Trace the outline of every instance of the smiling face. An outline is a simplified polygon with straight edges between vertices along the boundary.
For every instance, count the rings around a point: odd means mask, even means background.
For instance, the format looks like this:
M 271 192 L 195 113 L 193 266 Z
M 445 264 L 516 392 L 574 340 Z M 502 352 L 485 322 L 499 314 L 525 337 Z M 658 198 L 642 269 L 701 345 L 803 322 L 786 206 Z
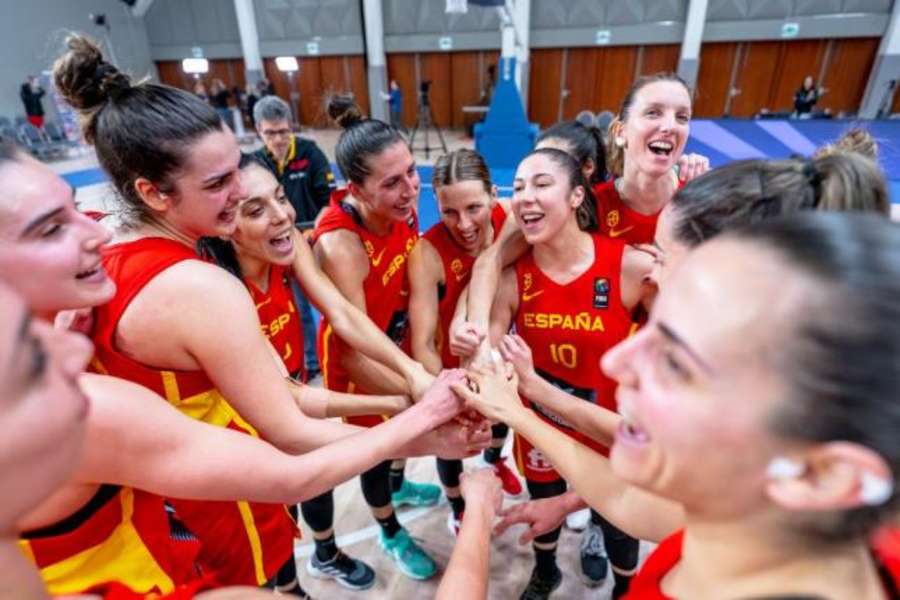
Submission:
M 15 494 L 7 494 L 0 506 L 0 527 L 7 529 L 50 494 L 70 476 L 80 457 L 89 407 L 88 401 L 77 386 L 77 379 L 92 355 L 92 346 L 86 337 L 66 331 L 56 330 L 48 323 L 31 317 L 22 299 L 4 284 L 0 282 L 0 317 L 6 325 L 0 329 L 0 423 L 5 433 L 0 439 L 0 487 L 5 490 L 15 490 Z
M 110 239 L 110 234 L 102 225 L 78 212 L 73 201 L 73 189 L 46 166 L 21 154 L 17 159 L 5 162 L 0 170 L 0 273 L 24 298 L 33 311 L 44 314 L 66 309 L 96 306 L 109 301 L 115 293 L 115 286 L 102 268 L 100 250 Z
M 496 200 L 496 188 L 489 194 L 485 189 L 485 184 L 480 180 L 466 180 L 439 187 L 435 189 L 442 221 L 456 243 L 470 253 L 475 253 L 490 243 L 488 236 L 491 231 L 491 213 Z
M 391 221 L 402 221 L 411 217 L 416 210 L 420 187 L 420 179 L 414 159 L 405 142 L 398 141 L 377 154 L 366 159 L 369 173 L 361 184 L 350 182 L 350 191 L 352 195 L 365 203 L 374 214 Z
M 680 82 L 664 80 L 646 84 L 638 90 L 628 111 L 627 117 L 616 136 L 625 143 L 625 165 L 651 175 L 661 175 L 671 170 L 682 154 L 689 134 L 689 123 L 691 116 L 691 100 L 687 89 Z
M 527 242 L 533 245 L 549 241 L 557 235 L 569 224 L 576 223 L 575 210 L 584 199 L 584 190 L 580 187 L 572 187 L 569 174 L 556 160 L 546 153 L 535 153 L 528 156 L 522 161 L 517 169 L 514 182 L 514 191 L 511 205 L 514 216 Z
M 240 202 L 237 217 L 237 227 L 232 238 L 239 260 L 243 255 L 270 264 L 289 265 L 293 261 L 294 247 L 291 235 L 294 228 L 295 210 L 288 200 L 282 187 L 268 170 L 258 165 L 252 165 L 242 169 L 241 176 L 247 197 Z
M 166 222 L 195 241 L 204 236 L 227 237 L 234 232 L 238 201 L 246 195 L 242 188 L 239 173 L 240 151 L 235 137 L 228 128 L 224 128 L 204 135 L 191 145 L 184 166 L 173 178 L 175 183 L 165 215 Z
M 611 451 L 611 466 L 621 478 L 707 515 L 738 516 L 765 504 L 766 467 L 771 456 L 786 452 L 782 442 L 769 432 L 767 420 L 786 395 L 786 384 L 773 363 L 777 351 L 792 337 L 797 308 L 810 287 L 804 278 L 786 270 L 778 256 L 745 241 L 715 240 L 693 251 L 671 275 L 656 302 L 648 326 L 604 355 L 602 369 L 619 383 L 617 399 L 623 422 Z

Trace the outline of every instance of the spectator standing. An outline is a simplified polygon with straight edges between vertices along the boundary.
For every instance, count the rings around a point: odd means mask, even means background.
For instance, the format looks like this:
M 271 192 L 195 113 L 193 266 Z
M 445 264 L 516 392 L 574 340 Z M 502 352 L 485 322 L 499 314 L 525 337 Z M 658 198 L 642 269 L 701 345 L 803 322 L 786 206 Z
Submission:
M 209 95 L 207 92 L 205 85 L 203 81 L 199 79 L 196 80 L 193 90 L 193 93 L 204 101 L 209 102 L 210 100 Z
M 259 92 L 258 96 L 261 98 L 271 95 L 276 95 L 275 92 L 274 86 L 267 78 L 261 78 L 257 83 L 257 88 Z
M 29 75 L 26 81 L 21 85 L 20 94 L 28 121 L 37 128 L 43 128 L 44 120 L 44 111 L 42 103 L 42 99 L 45 94 L 45 90 L 41 88 L 37 77 L 33 75 Z
M 256 128 L 255 121 L 253 114 L 255 106 L 260 97 L 256 87 L 252 84 L 247 84 L 245 97 L 246 103 L 245 107 L 247 118 L 254 129 Z
M 810 118 L 812 109 L 820 97 L 825 92 L 824 88 L 816 86 L 814 78 L 810 75 L 805 77 L 802 85 L 795 94 L 794 99 L 794 118 Z
M 213 80 L 210 91 L 210 100 L 212 105 L 225 123 L 234 131 L 234 125 L 231 110 L 229 106 L 229 99 L 231 95 L 227 88 L 221 80 L 217 78 Z
M 271 95 L 259 99 L 254 106 L 253 117 L 256 129 L 265 146 L 255 153 L 257 157 L 276 177 L 283 187 L 285 194 L 295 209 L 297 226 L 302 230 L 311 230 L 315 219 L 321 210 L 328 204 L 331 193 L 337 186 L 326 155 L 313 141 L 294 134 L 291 128 L 291 109 L 281 98 Z M 319 373 L 319 363 L 316 351 L 316 328 L 310 305 L 298 285 L 294 285 L 294 293 L 300 313 L 303 329 L 305 360 L 310 380 Z
M 388 102 L 390 117 L 390 122 L 391 126 L 397 129 L 404 130 L 402 123 L 402 92 L 399 85 L 396 80 L 392 79 L 389 85 L 389 93 L 386 94 L 382 92 L 382 99 Z

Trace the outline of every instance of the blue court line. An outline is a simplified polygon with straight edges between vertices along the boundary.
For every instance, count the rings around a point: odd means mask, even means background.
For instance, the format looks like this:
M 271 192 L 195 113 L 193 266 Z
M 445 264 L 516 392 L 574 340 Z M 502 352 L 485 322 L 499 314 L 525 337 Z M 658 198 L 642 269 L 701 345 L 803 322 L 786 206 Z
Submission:
M 774 137 L 793 152 L 809 156 L 815 152 L 816 147 L 812 142 L 789 123 L 785 121 L 761 120 L 756 120 L 754 124 L 771 136 Z
M 705 156 L 709 159 L 711 167 L 715 168 L 731 162 L 732 159 L 715 148 L 697 140 L 692 134 L 689 138 L 685 146 L 685 153 L 696 153 Z
M 771 133 L 758 125 L 759 121 L 755 121 L 740 119 L 722 119 L 717 123 L 738 138 L 746 142 L 762 152 L 764 157 L 775 158 L 786 158 L 799 152 Z M 789 130 L 791 124 L 786 124 Z
M 728 156 L 732 159 L 745 159 L 766 158 L 766 154 L 729 131 L 717 122 L 709 120 L 696 120 L 691 122 L 691 137 L 710 146 L 717 148 L 720 152 Z

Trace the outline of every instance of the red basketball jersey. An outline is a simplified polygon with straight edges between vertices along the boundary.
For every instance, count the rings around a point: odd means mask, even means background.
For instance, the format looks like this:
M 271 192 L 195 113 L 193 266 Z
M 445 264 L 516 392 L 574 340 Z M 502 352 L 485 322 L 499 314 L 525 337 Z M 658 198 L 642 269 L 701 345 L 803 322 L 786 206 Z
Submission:
M 290 268 L 278 265 L 271 265 L 268 284 L 268 291 L 264 292 L 245 277 L 244 282 L 248 288 L 257 310 L 262 330 L 280 356 L 291 376 L 302 381 L 306 380 L 304 357 L 304 340 L 298 312 L 296 308 L 290 279 L 291 275 Z
M 415 214 L 405 221 L 393 223 L 385 235 L 379 236 L 366 229 L 354 207 L 342 201 L 349 193 L 345 188 L 333 192 L 329 206 L 322 212 L 314 233 L 313 244 L 325 233 L 343 229 L 353 232 L 362 242 L 369 260 L 369 272 L 363 283 L 367 314 L 372 321 L 404 350 L 409 352 L 408 325 L 408 312 L 409 290 L 406 263 L 407 257 L 418 238 L 418 222 Z M 318 335 L 318 348 L 323 378 L 326 388 L 334 391 L 366 393 L 357 386 L 352 384 L 347 373 L 341 366 L 341 356 L 347 349 L 324 316 Z M 377 415 L 347 418 L 348 422 L 364 426 L 374 426 L 383 421 L 385 417 Z
M 228 403 L 203 371 L 178 371 L 161 369 L 145 365 L 120 352 L 115 344 L 115 333 L 120 319 L 130 303 L 152 279 L 169 267 L 185 260 L 199 260 L 198 255 L 190 248 L 178 242 L 162 238 L 145 238 L 134 241 L 110 246 L 103 250 L 103 265 L 118 289 L 110 303 L 96 309 L 94 331 L 95 356 L 91 366 L 94 371 L 132 381 L 153 390 L 186 415 L 210 424 L 257 436 L 256 432 Z M 220 585 L 261 585 L 270 579 L 292 554 L 295 526 L 283 505 L 262 503 L 179 500 L 169 499 L 178 516 L 201 542 L 199 561 Z
M 621 302 L 620 274 L 624 243 L 594 234 L 594 263 L 576 279 L 564 285 L 557 284 L 539 269 L 531 250 L 516 262 L 516 269 L 519 305 L 515 320 L 516 331 L 531 348 L 535 368 L 542 377 L 570 394 L 613 410 L 616 406 L 614 397 L 615 383 L 600 372 L 599 362 L 604 353 L 627 336 L 631 326 L 629 313 Z M 517 461 L 523 473 L 532 481 L 549 481 L 559 477 L 549 462 L 523 438 L 517 435 Z M 607 452 L 604 446 L 577 431 L 560 417 L 536 403 L 523 398 L 523 402 L 537 413 L 539 417 L 598 452 Z
M 175 540 L 171 534 L 163 498 L 140 490 L 112 485 L 102 485 L 87 504 L 61 521 L 41 529 L 19 534 L 19 549 L 38 567 L 49 594 L 64 595 L 86 592 L 113 578 L 141 594 L 168 593 L 178 584 L 190 581 L 195 575 L 193 562 L 200 544 Z
M 684 531 L 680 530 L 665 539 L 655 548 L 631 583 L 624 600 L 675 600 L 664 594 L 662 590 L 662 581 L 682 559 Z M 878 535 L 870 548 L 876 562 L 888 598 L 897 598 L 900 592 L 900 540 L 894 531 Z
M 444 224 L 439 222 L 421 236 L 432 245 L 441 259 L 444 275 L 444 283 L 439 285 L 438 326 L 436 338 L 436 345 L 440 352 L 444 368 L 457 368 L 460 363 L 459 357 L 453 356 L 449 348 L 449 327 L 453 317 L 460 294 L 470 281 L 472 266 L 476 258 L 458 245 Z M 500 203 L 496 203 L 491 214 L 491 222 L 495 240 L 508 216 Z
M 616 189 L 613 180 L 596 184 L 592 189 L 597 202 L 597 215 L 600 231 L 608 237 L 621 240 L 628 244 L 634 244 L 653 243 L 659 214 L 647 215 L 640 213 L 627 206 Z

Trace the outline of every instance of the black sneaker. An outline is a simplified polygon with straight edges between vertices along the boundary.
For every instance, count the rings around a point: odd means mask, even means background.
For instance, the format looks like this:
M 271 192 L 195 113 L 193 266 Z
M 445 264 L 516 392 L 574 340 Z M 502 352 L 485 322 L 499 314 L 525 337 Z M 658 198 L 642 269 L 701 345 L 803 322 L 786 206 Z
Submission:
M 286 586 L 273 586 L 277 595 L 293 596 L 301 600 L 314 600 L 300 585 L 299 582 L 295 580 L 294 582 Z
M 580 562 L 583 575 L 583 581 L 590 587 L 596 587 L 602 585 L 608 575 L 609 565 L 604 546 L 604 538 L 602 529 L 598 524 L 590 523 L 584 532 L 581 545 L 580 556 Z
M 331 559 L 327 561 L 320 561 L 314 551 L 307 564 L 307 572 L 315 578 L 333 578 L 343 587 L 354 590 L 364 590 L 373 586 L 375 582 L 375 574 L 372 568 L 360 560 L 349 557 L 339 549 L 336 555 Z
M 542 579 L 538 574 L 537 566 L 532 571 L 530 579 L 519 600 L 547 600 L 552 592 L 558 588 L 561 584 L 562 578 L 562 573 L 557 567 L 554 575 L 551 580 Z

